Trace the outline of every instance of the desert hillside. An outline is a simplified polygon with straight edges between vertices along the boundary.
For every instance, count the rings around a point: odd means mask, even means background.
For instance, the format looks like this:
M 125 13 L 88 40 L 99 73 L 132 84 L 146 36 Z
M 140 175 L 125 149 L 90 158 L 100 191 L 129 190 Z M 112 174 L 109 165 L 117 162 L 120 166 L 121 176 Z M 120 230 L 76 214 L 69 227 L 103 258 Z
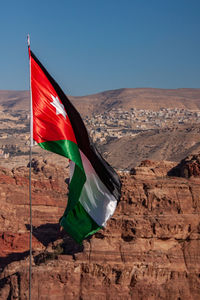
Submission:
M 112 166 L 119 170 L 128 169 L 137 165 L 140 161 L 145 159 L 179 161 L 189 154 L 199 150 L 200 134 L 199 130 L 200 126 L 200 89 L 183 89 L 171 90 L 143 88 L 139 89 L 122 89 L 110 91 L 106 91 L 98 94 L 81 97 L 69 97 L 81 114 L 91 137 L 99 150 Z M 0 161 L 1 165 L 15 167 L 13 166 L 26 164 L 28 160 L 29 150 L 29 95 L 28 91 L 0 91 Z M 47 158 L 62 165 L 63 159 L 41 149 L 37 146 L 34 146 L 33 151 L 34 158 Z
M 200 128 L 197 126 L 189 126 L 183 127 L 170 129 L 170 128 L 158 130 L 154 130 L 142 132 L 134 138 L 128 136 L 119 138 L 108 143 L 102 146 L 102 152 L 104 153 L 104 157 L 108 160 L 111 165 L 118 169 L 129 169 L 137 165 L 140 161 L 144 159 L 148 159 L 158 161 L 179 161 L 188 155 L 200 151 Z
M 144 88 L 136 88 L 132 89 L 126 88 L 113 90 L 87 96 L 77 97 L 69 96 L 70 99 L 83 116 L 87 115 L 96 114 L 115 108 L 120 108 L 127 110 L 131 108 L 157 110 L 163 107 L 168 108 L 180 108 L 192 110 L 200 110 L 200 89 L 172 89 L 174 90 L 166 89 Z M 29 91 L 4 91 L 0 90 L 0 103 L 5 109 L 9 109 L 13 111 L 18 110 L 29 110 Z
M 165 89 L 143 88 L 136 88 L 134 89 L 122 89 L 107 91 L 98 94 L 81 97 L 70 97 L 74 103 L 74 104 L 83 114 L 100 113 L 107 111 L 113 108 L 121 108 L 124 110 L 128 110 L 132 108 L 141 109 L 148 109 L 156 111 L 163 107 L 168 108 L 180 108 L 194 110 L 200 110 L 200 89 L 179 89 L 169 90 Z

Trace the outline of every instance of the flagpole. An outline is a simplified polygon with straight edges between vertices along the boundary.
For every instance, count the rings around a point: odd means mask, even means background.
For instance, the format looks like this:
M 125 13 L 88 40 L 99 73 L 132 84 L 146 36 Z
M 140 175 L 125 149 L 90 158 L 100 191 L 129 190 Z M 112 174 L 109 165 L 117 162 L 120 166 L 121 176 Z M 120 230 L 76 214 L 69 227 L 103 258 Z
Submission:
M 30 83 L 30 143 L 29 162 L 29 194 L 30 212 L 30 238 L 29 242 L 30 250 L 29 269 L 29 300 L 31 300 L 31 284 L 32 266 L 32 199 L 31 176 L 31 168 L 32 156 L 33 138 L 33 123 L 32 104 L 32 98 L 31 79 L 31 66 L 30 47 L 30 38 L 29 33 L 27 37 L 29 56 L 29 60 L 30 80 L 29 85 Z

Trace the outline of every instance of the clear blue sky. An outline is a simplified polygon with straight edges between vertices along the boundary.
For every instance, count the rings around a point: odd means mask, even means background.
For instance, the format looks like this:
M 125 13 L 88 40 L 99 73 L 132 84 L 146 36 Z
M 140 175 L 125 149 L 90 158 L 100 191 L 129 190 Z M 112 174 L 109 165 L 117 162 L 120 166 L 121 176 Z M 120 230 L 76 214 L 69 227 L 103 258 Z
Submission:
M 29 90 L 29 74 L 26 35 L 30 33 L 32 50 L 66 93 L 73 95 L 86 95 L 106 90 L 129 87 L 182 88 L 200 88 L 200 0 L 56 0 L 36 0 L 32 1 L 16 0 L 0 1 L 0 89 L 19 90 Z

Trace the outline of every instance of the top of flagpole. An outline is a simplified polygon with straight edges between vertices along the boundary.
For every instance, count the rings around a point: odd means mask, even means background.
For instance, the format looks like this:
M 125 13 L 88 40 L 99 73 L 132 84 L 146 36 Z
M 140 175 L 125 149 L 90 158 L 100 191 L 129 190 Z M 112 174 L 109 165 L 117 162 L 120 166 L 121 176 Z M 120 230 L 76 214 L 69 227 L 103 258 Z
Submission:
M 27 38 L 28 47 L 30 47 L 30 35 L 28 33 Z

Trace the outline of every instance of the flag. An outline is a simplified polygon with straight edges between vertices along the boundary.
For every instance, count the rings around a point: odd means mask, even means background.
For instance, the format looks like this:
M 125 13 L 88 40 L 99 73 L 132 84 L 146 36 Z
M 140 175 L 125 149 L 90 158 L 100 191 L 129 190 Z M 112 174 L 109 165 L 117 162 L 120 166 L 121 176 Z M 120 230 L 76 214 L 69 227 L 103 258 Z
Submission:
M 121 189 L 121 185 L 119 177 L 113 169 L 102 157 L 92 143 L 89 137 L 83 121 L 80 115 L 59 86 L 30 49 L 29 44 L 29 51 L 30 67 L 33 125 L 33 138 L 38 144 L 42 148 L 61 155 L 70 160 L 70 176 L 68 202 L 64 213 L 60 220 L 60 224 L 78 243 L 82 243 L 82 240 L 105 226 L 107 221 L 113 214 L 120 198 Z

